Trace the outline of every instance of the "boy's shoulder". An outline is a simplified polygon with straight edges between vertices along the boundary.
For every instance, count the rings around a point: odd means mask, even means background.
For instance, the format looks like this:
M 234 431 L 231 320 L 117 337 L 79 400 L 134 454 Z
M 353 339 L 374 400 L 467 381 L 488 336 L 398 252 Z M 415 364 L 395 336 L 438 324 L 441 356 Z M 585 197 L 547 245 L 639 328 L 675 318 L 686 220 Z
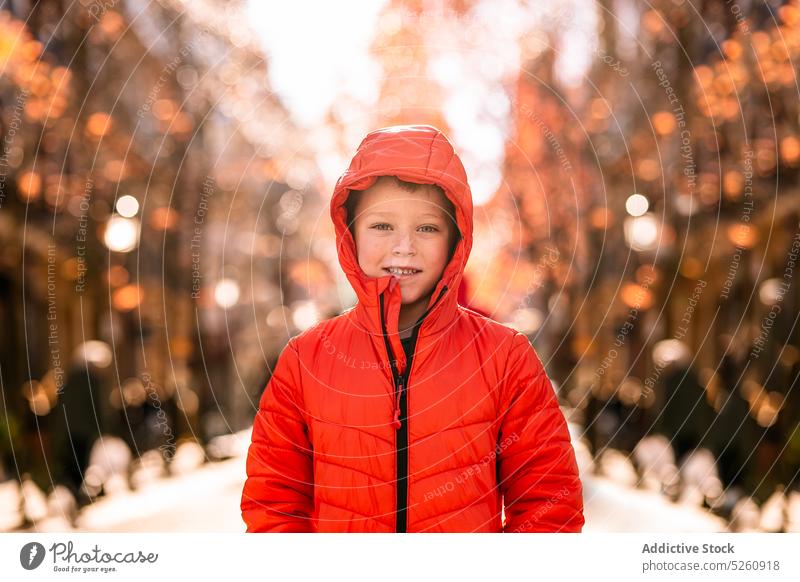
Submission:
M 507 361 L 511 360 L 518 361 L 533 360 L 535 366 L 544 369 L 541 361 L 528 335 L 510 326 L 496 321 L 484 315 L 459 305 L 462 318 L 468 320 L 473 328 L 470 333 L 474 335 L 483 334 L 489 341 L 480 343 L 494 346 L 494 352 L 500 360 Z
M 337 333 L 344 325 L 351 325 L 347 320 L 352 309 L 349 309 L 336 316 L 320 321 L 292 337 L 289 341 L 297 348 L 306 347 L 326 340 Z
M 460 305 L 458 307 L 461 317 L 465 324 L 473 328 L 475 333 L 487 334 L 499 342 L 503 342 L 512 340 L 517 336 L 527 337 L 519 331 L 508 325 L 499 322 L 487 316 Z
M 515 329 L 496 320 L 490 317 L 459 304 L 458 307 L 461 317 L 475 324 L 486 326 L 490 331 L 503 334 L 513 334 L 518 333 Z

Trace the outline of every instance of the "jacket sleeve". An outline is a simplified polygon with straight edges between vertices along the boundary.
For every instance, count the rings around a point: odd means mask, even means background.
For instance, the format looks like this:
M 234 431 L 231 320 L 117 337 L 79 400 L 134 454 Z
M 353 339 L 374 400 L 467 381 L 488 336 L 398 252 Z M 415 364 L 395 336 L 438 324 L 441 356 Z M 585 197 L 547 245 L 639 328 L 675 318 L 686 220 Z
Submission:
M 500 396 L 500 409 L 501 421 L 498 442 L 498 479 L 500 490 L 504 498 L 506 523 L 503 532 L 580 532 L 584 523 L 583 512 L 582 488 L 566 422 L 560 410 L 555 392 L 536 353 L 525 335 L 518 333 L 513 339 Z
M 279 357 L 274 372 L 261 397 L 252 432 L 252 438 L 246 461 L 247 478 L 244 486 L 241 503 L 242 516 L 247 526 L 247 532 L 308 532 L 312 530 L 313 498 L 313 456 L 302 409 L 301 372 L 296 348 L 291 340 Z

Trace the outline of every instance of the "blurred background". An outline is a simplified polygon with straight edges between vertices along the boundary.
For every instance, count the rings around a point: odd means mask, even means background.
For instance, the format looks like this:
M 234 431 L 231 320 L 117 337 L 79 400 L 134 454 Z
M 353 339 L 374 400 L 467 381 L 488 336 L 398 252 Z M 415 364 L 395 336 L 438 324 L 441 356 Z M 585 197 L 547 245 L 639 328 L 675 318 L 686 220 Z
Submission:
M 366 132 L 388 124 L 429 123 L 447 132 L 465 162 L 475 200 L 475 240 L 461 302 L 527 334 L 544 362 L 571 426 L 585 487 L 587 531 L 800 531 L 800 308 L 799 84 L 800 6 L 797 1 L 571 0 L 555 4 L 518 0 L 387 0 L 337 3 L 200 0 L 13 0 L 0 6 L 0 531 L 245 531 L 238 512 L 250 426 L 271 369 L 289 337 L 352 306 L 356 298 L 340 270 L 327 205 L 333 185 Z

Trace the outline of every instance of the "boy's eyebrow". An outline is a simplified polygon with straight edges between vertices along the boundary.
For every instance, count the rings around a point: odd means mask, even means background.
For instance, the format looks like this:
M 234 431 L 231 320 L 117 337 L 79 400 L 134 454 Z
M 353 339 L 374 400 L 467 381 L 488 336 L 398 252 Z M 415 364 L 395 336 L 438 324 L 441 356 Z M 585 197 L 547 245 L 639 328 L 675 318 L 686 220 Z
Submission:
M 363 214 L 366 216 L 374 215 L 377 216 L 385 216 L 392 217 L 396 215 L 390 212 L 378 211 L 368 211 Z M 422 213 L 417 216 L 423 217 L 428 216 L 441 219 L 444 218 L 442 215 L 429 212 L 425 212 L 427 213 Z

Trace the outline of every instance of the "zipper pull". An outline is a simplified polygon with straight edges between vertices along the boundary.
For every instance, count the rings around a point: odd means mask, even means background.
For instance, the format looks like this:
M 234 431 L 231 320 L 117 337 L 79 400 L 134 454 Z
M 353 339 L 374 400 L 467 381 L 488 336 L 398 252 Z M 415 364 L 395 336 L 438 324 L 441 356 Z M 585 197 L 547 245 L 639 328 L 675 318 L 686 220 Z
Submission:
M 400 420 L 400 416 L 401 412 L 400 407 L 400 401 L 403 393 L 404 387 L 404 380 L 401 374 L 398 378 L 397 396 L 395 409 L 393 421 L 392 426 L 397 430 L 401 429 L 402 424 Z
M 399 419 L 401 410 L 397 407 L 394 412 L 394 417 L 392 425 L 396 430 L 400 429 L 402 425 Z

